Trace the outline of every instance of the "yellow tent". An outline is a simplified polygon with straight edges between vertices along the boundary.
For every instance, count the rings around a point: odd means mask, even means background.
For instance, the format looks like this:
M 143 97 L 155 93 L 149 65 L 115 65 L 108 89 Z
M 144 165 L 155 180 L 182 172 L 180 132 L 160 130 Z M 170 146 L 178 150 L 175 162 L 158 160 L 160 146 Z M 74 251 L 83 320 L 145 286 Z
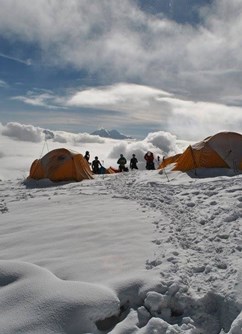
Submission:
M 238 133 L 230 132 L 221 132 L 206 138 L 200 142 L 193 145 L 188 146 L 186 150 L 181 154 L 176 155 L 163 160 L 159 167 L 159 168 L 163 168 L 172 163 L 174 163 L 174 167 L 173 170 L 178 170 L 183 172 L 198 168 L 229 168 L 237 170 L 242 170 L 242 135 Z
M 92 179 L 92 173 L 88 163 L 81 154 L 76 152 L 70 151 L 64 148 L 60 148 L 51 151 L 44 156 L 40 159 L 35 160 L 31 165 L 29 178 L 38 179 L 36 180 L 47 178 L 53 181 L 81 181 L 84 179 Z

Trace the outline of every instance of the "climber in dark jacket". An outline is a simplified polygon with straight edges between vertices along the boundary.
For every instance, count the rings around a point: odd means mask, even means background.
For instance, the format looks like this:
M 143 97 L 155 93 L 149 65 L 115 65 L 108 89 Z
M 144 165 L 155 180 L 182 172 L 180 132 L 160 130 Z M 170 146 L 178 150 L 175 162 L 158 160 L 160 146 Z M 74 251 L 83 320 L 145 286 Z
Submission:
M 92 162 L 92 170 L 94 174 L 99 174 L 100 170 L 100 169 L 102 166 L 102 165 L 98 159 L 97 155 L 94 160 Z
M 126 158 L 122 155 L 124 154 L 120 154 L 120 158 L 118 159 L 117 163 L 119 166 L 119 170 L 120 172 L 125 171 L 127 171 L 127 167 L 125 165 L 127 162 Z
M 130 162 L 130 166 L 131 170 L 136 169 L 138 169 L 137 165 L 138 161 L 135 155 L 136 154 L 133 154 L 131 159 Z

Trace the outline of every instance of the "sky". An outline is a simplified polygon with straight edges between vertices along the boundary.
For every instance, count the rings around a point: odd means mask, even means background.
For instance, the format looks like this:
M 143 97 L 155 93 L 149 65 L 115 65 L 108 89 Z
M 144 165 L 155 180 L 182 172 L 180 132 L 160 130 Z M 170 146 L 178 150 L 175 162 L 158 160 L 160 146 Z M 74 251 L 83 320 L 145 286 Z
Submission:
M 94 1 L 80 0 L 38 0 L 34 1 L 0 0 L 1 9 L 0 18 L 0 121 L 4 124 L 11 122 L 17 122 L 54 130 L 61 130 L 73 132 L 92 132 L 99 128 L 114 129 L 140 139 L 155 131 L 167 131 L 184 140 L 198 140 L 220 131 L 239 131 L 242 124 L 242 99 L 241 90 L 242 52 L 241 41 L 242 3 L 237 0 L 155 0 L 151 1 L 137 0 L 125 0 L 120 3 L 113 0 Z
M 232 169 L 202 168 L 189 173 L 175 172 L 168 166 L 163 170 L 145 170 L 141 157 L 146 149 L 151 149 L 155 152 L 175 152 L 179 143 L 173 135 L 161 131 L 150 134 L 142 141 L 120 141 L 83 134 L 54 131 L 47 148 L 42 128 L 16 123 L 0 124 L 0 323 L 1 333 L 8 334 L 154 334 L 242 334 L 242 223 L 241 173 Z M 36 158 L 42 158 L 49 150 L 60 148 L 60 144 L 69 149 L 83 152 L 88 147 L 93 158 L 97 149 L 105 161 L 104 167 L 117 166 L 117 155 L 122 147 L 127 157 L 131 157 L 133 151 L 137 153 L 139 169 L 125 173 L 93 175 L 93 179 L 86 179 L 80 182 L 52 182 L 47 179 L 35 180 L 27 178 L 31 164 Z

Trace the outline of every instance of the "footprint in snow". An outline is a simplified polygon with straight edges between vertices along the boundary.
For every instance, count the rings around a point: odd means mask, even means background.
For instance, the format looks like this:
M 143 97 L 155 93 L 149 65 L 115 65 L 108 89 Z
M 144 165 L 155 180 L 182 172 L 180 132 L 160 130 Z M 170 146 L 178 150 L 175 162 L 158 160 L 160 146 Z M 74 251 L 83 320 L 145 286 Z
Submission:
M 1 202 L 3 203 L 0 203 L 0 211 L 3 215 L 3 213 L 7 213 L 9 211 L 7 206 L 5 202 Z
M 195 205 L 195 203 L 193 202 L 188 202 L 187 205 L 187 207 L 194 207 Z
M 224 220 L 224 221 L 229 223 L 235 221 L 239 218 L 239 215 L 236 213 L 232 213 L 231 215 L 227 216 Z
M 240 188 L 230 188 L 232 189 L 227 189 L 225 190 L 229 193 L 233 193 L 239 191 L 237 192 L 241 192 L 242 189 Z

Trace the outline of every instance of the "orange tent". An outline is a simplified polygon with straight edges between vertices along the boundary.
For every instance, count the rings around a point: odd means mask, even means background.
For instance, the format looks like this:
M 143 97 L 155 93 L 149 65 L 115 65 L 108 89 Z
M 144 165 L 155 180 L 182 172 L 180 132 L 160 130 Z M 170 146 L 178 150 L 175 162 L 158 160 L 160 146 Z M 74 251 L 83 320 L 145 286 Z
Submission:
M 183 172 L 198 168 L 229 168 L 237 170 L 242 170 L 242 135 L 238 133 L 230 132 L 221 132 L 206 138 L 200 142 L 193 145 L 188 146 L 186 150 L 181 154 L 176 155 L 163 160 L 159 167 L 161 169 L 174 162 L 174 166 L 173 170 L 178 170 Z
M 36 180 L 47 178 L 53 181 L 81 181 L 84 179 L 92 179 L 92 173 L 88 163 L 81 154 L 76 152 L 70 151 L 64 148 L 60 148 L 51 151 L 44 156 L 40 159 L 35 160 L 31 165 L 29 178 L 38 179 Z

